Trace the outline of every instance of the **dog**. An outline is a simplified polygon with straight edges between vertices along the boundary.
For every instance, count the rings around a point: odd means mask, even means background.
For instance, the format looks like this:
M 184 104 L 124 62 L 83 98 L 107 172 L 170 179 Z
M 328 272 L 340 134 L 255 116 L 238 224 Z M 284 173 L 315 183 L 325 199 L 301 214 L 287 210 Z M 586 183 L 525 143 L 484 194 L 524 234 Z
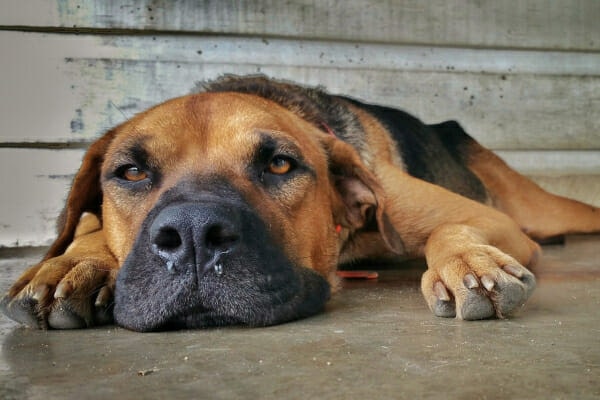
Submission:
M 356 260 L 391 258 L 424 257 L 428 265 L 420 285 L 427 304 L 436 316 L 472 320 L 507 317 L 524 303 L 535 288 L 535 277 L 526 267 L 535 264 L 541 248 L 535 241 L 569 233 L 600 231 L 600 209 L 549 193 L 515 171 L 468 135 L 456 121 L 428 125 L 400 110 L 362 102 L 348 97 L 327 94 L 324 90 L 258 76 L 226 76 L 206 84 L 200 92 L 167 101 L 110 130 L 90 146 L 75 177 L 59 223 L 58 236 L 41 262 L 27 270 L 13 285 L 0 304 L 5 315 L 30 327 L 63 329 L 87 327 L 114 322 L 135 332 L 228 325 L 268 326 L 321 313 L 332 293 L 339 289 L 337 266 Z

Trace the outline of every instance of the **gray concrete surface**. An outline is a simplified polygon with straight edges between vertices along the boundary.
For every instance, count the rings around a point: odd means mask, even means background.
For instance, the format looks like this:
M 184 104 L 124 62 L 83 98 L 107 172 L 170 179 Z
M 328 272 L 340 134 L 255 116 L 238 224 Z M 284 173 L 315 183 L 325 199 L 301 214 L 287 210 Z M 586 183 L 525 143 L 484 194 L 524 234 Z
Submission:
M 134 333 L 112 326 L 73 331 L 40 331 L 23 328 L 4 317 L 0 316 L 0 399 L 7 399 L 164 399 L 197 398 L 222 399 L 250 398 L 347 399 L 423 398 L 500 399 L 575 399 L 600 398 L 600 236 L 569 237 L 566 246 L 547 246 L 541 264 L 537 269 L 538 288 L 526 306 L 510 319 L 468 322 L 433 317 L 427 309 L 418 289 L 418 279 L 423 267 L 418 264 L 401 265 L 399 269 L 381 271 L 379 281 L 347 281 L 345 290 L 331 301 L 326 312 L 316 317 L 279 326 L 257 329 L 235 328 L 144 334 Z M 4 291 L 18 274 L 40 254 L 16 258 L 5 253 L 0 263 L 0 290 Z

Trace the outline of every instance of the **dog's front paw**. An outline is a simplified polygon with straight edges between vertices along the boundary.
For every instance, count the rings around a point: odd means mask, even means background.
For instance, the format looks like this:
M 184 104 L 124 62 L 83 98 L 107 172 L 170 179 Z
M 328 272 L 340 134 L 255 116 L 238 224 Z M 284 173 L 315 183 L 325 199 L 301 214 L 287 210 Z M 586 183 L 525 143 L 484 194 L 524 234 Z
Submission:
M 88 256 L 73 256 L 68 254 L 46 260 L 24 273 L 0 302 L 0 308 L 8 317 L 29 327 L 47 329 L 45 328 L 65 329 L 82 328 L 110 323 L 113 321 L 112 312 L 114 283 L 116 275 L 116 261 L 112 258 Z
M 535 277 L 530 271 L 518 263 L 515 259 L 504 253 L 495 247 L 487 245 L 472 245 L 462 252 L 440 260 L 434 265 L 430 265 L 422 279 L 422 291 L 429 306 L 436 316 L 447 317 L 455 317 L 466 320 L 475 320 L 495 317 L 502 318 L 524 304 L 535 288 Z

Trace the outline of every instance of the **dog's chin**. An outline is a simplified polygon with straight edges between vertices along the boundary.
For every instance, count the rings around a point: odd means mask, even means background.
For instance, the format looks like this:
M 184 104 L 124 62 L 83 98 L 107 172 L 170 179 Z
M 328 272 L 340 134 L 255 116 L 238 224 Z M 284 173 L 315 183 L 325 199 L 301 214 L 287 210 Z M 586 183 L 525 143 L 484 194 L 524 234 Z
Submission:
M 215 308 L 208 308 L 204 306 L 194 307 L 176 315 L 154 330 L 192 329 L 225 326 L 238 326 L 259 327 L 279 324 L 308 317 L 321 312 L 330 296 L 330 288 L 327 282 L 319 275 L 307 269 L 298 269 L 296 278 L 288 280 L 286 286 L 269 292 L 251 293 L 246 293 L 246 300 L 237 295 L 237 299 L 222 302 L 211 305 Z
M 211 270 L 201 275 L 193 268 L 174 274 L 159 264 L 137 264 L 135 256 L 130 256 L 121 269 L 116 283 L 114 316 L 117 324 L 129 329 L 142 332 L 181 329 L 205 328 L 230 325 L 239 325 L 257 327 L 278 324 L 310 316 L 321 312 L 330 296 L 330 286 L 321 275 L 307 268 L 297 267 L 276 257 L 263 264 L 256 264 L 250 256 L 242 263 L 224 258 L 224 270 L 219 273 Z

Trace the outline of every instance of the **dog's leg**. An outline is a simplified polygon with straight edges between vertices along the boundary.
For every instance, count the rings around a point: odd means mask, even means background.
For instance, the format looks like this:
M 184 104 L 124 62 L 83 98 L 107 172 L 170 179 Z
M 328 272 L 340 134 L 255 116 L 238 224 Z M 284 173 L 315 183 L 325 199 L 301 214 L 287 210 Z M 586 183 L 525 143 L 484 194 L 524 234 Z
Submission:
M 533 182 L 512 169 L 502 160 L 489 150 L 476 143 L 472 143 L 469 150 L 469 168 L 481 179 L 491 196 L 495 207 L 512 217 L 520 226 L 522 230 L 533 238 L 542 240 L 550 237 L 572 233 L 585 233 L 600 232 L 600 209 L 596 207 L 563 197 L 548 193 Z
M 535 262 L 540 247 L 525 235 L 511 218 L 500 212 L 484 205 L 452 193 L 442 188 L 411 177 L 394 166 L 383 166 L 377 173 L 386 191 L 385 209 L 403 241 L 409 254 L 415 256 L 425 256 L 428 268 L 422 279 L 422 291 L 432 311 L 439 316 L 467 319 L 478 319 L 506 316 L 525 302 L 535 287 L 535 277 L 524 267 Z
M 0 308 L 11 318 L 31 327 L 68 329 L 85 327 L 104 324 L 112 322 L 112 305 L 114 285 L 118 264 L 106 245 L 104 235 L 97 217 L 92 214 L 84 214 L 77 227 L 74 239 L 63 255 L 47 259 L 26 271 L 11 288 L 0 304 Z

